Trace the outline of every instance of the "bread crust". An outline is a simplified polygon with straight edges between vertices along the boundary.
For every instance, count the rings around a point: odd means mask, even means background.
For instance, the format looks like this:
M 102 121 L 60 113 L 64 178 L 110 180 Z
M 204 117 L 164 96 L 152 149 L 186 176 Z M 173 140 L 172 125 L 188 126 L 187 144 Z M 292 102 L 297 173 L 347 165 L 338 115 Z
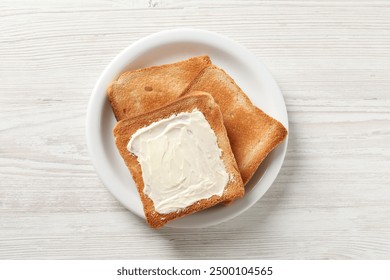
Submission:
M 198 56 L 182 61 L 170 64 L 149 67 L 126 72 L 122 74 L 119 78 L 111 83 L 107 90 L 107 95 L 113 109 L 114 115 L 118 121 L 127 118 L 136 116 L 156 109 L 172 102 L 177 99 L 182 92 L 197 75 L 206 67 L 211 64 L 209 56 Z
M 288 133 L 285 127 L 278 121 L 271 117 L 255 106 L 243 91 L 227 73 L 213 64 L 203 69 L 195 79 L 188 86 L 181 96 L 189 95 L 195 91 L 204 91 L 211 94 L 219 106 L 222 113 L 224 122 L 230 142 L 232 150 L 238 165 L 244 185 L 250 180 L 261 163 L 271 151 L 285 139 Z
M 139 194 L 143 204 L 146 219 L 150 226 L 154 228 L 162 227 L 166 223 L 174 219 L 208 208 L 226 200 L 234 200 L 244 195 L 244 189 L 242 180 L 233 154 L 219 108 L 212 97 L 208 93 L 200 92 L 194 92 L 190 95 L 186 96 L 168 105 L 151 112 L 127 119 L 118 122 L 113 130 L 117 147 L 131 174 L 137 187 Z M 217 137 L 217 142 L 218 146 L 222 151 L 222 159 L 230 179 L 221 197 L 216 195 L 210 198 L 201 200 L 187 207 L 180 211 L 166 214 L 161 214 L 155 211 L 153 201 L 143 192 L 144 186 L 141 167 L 136 156 L 131 153 L 127 150 L 127 145 L 132 135 L 139 129 L 160 120 L 182 112 L 192 112 L 195 108 L 202 112 Z

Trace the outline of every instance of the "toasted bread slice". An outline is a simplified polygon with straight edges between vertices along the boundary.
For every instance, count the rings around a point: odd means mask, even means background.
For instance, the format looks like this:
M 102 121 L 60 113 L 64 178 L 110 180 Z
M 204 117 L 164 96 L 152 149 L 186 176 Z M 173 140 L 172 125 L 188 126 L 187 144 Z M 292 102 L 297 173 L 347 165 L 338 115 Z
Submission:
M 168 105 L 151 112 L 131 118 L 120 121 L 115 126 L 113 131 L 118 149 L 126 164 L 134 180 L 143 204 L 146 219 L 150 226 L 154 228 L 162 227 L 166 223 L 171 220 L 205 209 L 227 200 L 231 201 L 244 195 L 244 189 L 241 177 L 233 154 L 230 145 L 219 107 L 214 100 L 209 94 L 202 92 L 195 92 L 190 95 L 179 99 Z M 127 146 L 133 135 L 142 128 L 153 127 L 159 121 L 168 119 L 173 116 L 185 112 L 192 112 L 195 110 L 200 111 L 210 126 L 216 137 L 216 143 L 221 152 L 220 158 L 222 161 L 228 176 L 227 182 L 223 189 L 222 195 L 213 195 L 210 197 L 199 200 L 190 205 L 175 211 L 167 213 L 161 213 L 157 212 L 153 200 L 145 192 L 145 179 L 143 174 L 141 161 L 137 156 L 127 150 Z M 153 153 L 149 153 L 147 157 L 149 162 L 156 160 Z M 166 175 L 165 178 L 170 177 L 168 170 Z M 193 158 L 189 158 L 185 161 L 193 161 Z M 193 132 L 187 132 L 192 136 Z M 198 134 L 193 137 L 199 137 Z M 161 149 L 165 151 L 163 146 Z M 203 162 L 201 166 L 205 166 Z M 186 185 L 185 188 L 190 187 Z M 163 182 L 159 186 L 164 184 Z
M 221 111 L 233 153 L 237 162 L 244 184 L 249 181 L 261 163 L 274 148 L 285 139 L 287 132 L 286 128 L 278 121 L 274 119 L 255 106 L 241 89 L 227 73 L 218 67 L 212 65 L 205 68 L 183 93 L 182 96 L 187 95 L 194 91 L 204 91 L 209 93 L 213 96 Z
M 211 64 L 209 56 L 200 56 L 171 64 L 156 66 L 125 72 L 115 81 L 111 83 L 107 90 L 107 94 L 117 120 L 121 120 L 127 118 L 136 116 L 156 109 L 170 103 L 178 98 L 183 91 L 189 84 L 199 73 L 203 69 Z

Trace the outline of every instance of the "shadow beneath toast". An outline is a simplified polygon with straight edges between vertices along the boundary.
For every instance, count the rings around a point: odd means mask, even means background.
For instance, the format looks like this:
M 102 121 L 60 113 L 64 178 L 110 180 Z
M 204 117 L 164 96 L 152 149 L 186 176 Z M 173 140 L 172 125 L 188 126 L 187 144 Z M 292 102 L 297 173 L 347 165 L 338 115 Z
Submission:
M 294 125 L 291 124 L 288 148 L 284 163 L 277 179 L 265 195 L 255 204 L 249 209 L 236 218 L 218 225 L 206 228 L 194 229 L 185 229 L 171 228 L 167 227 L 157 231 L 157 234 L 166 239 L 168 243 L 171 247 L 173 258 L 178 259 L 256 259 L 268 257 L 274 255 L 269 245 L 270 241 L 260 233 L 268 231 L 267 237 L 270 238 L 269 231 L 277 231 L 278 225 L 275 220 L 279 210 L 288 198 L 291 191 L 290 187 L 295 180 L 294 178 L 293 167 L 299 165 L 299 159 L 296 152 L 299 147 L 298 139 L 294 135 Z M 283 255 L 283 252 L 278 252 L 278 255 Z M 282 235 L 288 236 L 288 233 Z
M 272 215 L 279 204 L 279 200 L 272 203 L 265 203 L 266 206 L 260 207 L 256 204 L 241 215 L 231 220 L 215 226 L 197 229 L 185 229 L 165 228 L 159 231 L 160 236 L 167 239 L 171 246 L 172 254 L 175 259 L 219 259 L 254 258 L 254 247 L 262 248 L 261 242 L 268 242 L 262 239 L 258 234 L 266 229 L 262 228 L 268 223 L 267 220 L 272 219 Z M 274 188 L 283 188 L 282 184 L 277 184 Z M 285 191 L 278 191 L 282 196 Z M 266 195 L 265 200 L 270 195 Z

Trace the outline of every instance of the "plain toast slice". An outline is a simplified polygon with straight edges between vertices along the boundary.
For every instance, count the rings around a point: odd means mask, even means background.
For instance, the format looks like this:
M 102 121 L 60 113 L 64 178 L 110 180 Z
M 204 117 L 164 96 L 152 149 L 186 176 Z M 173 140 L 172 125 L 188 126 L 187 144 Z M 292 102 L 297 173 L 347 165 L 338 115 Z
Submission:
M 230 145 L 219 107 L 209 93 L 199 92 L 195 92 L 189 95 L 175 101 L 168 105 L 151 112 L 131 118 L 120 121 L 116 124 L 113 131 L 118 149 L 128 168 L 134 180 L 143 204 L 146 219 L 150 226 L 154 228 L 162 227 L 163 225 L 171 220 L 208 208 L 224 201 L 232 201 L 244 195 L 244 189 L 242 180 L 233 154 Z M 221 151 L 221 159 L 224 165 L 229 178 L 221 196 L 213 195 L 206 199 L 202 199 L 178 211 L 162 214 L 156 211 L 153 201 L 144 191 L 145 185 L 141 165 L 137 157 L 127 149 L 128 142 L 138 130 L 147 127 L 161 120 L 169 119 L 171 116 L 186 112 L 192 112 L 196 110 L 200 111 L 204 116 L 206 120 L 215 134 L 218 147 Z M 152 155 L 149 160 L 154 160 Z M 165 177 L 170 176 L 167 173 Z
M 178 98 L 183 91 L 189 84 L 199 73 L 203 69 L 211 64 L 209 56 L 200 56 L 174 63 L 144 68 L 123 73 L 117 80 L 112 82 L 107 90 L 107 94 L 116 118 L 118 121 L 123 119 L 136 116 L 156 109 L 170 103 Z
M 239 170 L 243 179 L 244 185 L 249 181 L 261 163 L 271 151 L 285 139 L 287 135 L 287 130 L 281 123 L 268 115 L 252 104 L 249 98 L 226 72 L 216 66 L 212 65 L 202 70 L 200 74 L 194 80 L 183 93 L 183 97 L 194 91 L 204 91 L 211 94 L 219 106 L 222 113 L 224 122 L 230 142 L 232 150 L 238 165 Z

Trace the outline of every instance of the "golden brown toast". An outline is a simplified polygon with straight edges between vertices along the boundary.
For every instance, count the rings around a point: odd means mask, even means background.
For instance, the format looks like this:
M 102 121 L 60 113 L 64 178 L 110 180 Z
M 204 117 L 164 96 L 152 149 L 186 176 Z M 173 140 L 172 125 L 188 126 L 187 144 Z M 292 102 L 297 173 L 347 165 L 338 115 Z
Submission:
M 194 91 L 204 91 L 211 94 L 219 106 L 222 113 L 224 122 L 230 142 L 232 150 L 238 165 L 244 184 L 248 182 L 256 171 L 260 164 L 273 149 L 284 140 L 287 135 L 287 130 L 282 124 L 265 113 L 255 106 L 241 89 L 227 73 L 218 67 L 211 65 L 202 70 L 198 76 L 188 87 L 181 96 L 185 96 Z
M 153 110 L 168 104 L 177 99 L 182 92 L 199 73 L 204 68 L 211 64 L 209 56 L 199 56 L 175 63 L 156 66 L 125 72 L 115 81 L 111 83 L 107 90 L 107 94 L 117 120 L 121 120 L 127 118 L 136 116 Z
M 161 227 L 169 221 L 208 208 L 226 200 L 230 201 L 238 198 L 244 196 L 244 189 L 242 180 L 233 154 L 230 145 L 219 107 L 208 93 L 200 92 L 194 92 L 189 95 L 177 100 L 170 104 L 148 113 L 120 121 L 116 125 L 113 131 L 118 149 L 128 168 L 133 178 L 136 185 L 143 204 L 145 214 L 147 221 L 151 227 L 156 228 Z M 222 151 L 221 158 L 225 167 L 226 172 L 229 174 L 229 178 L 221 196 L 214 195 L 206 199 L 202 199 L 178 211 L 162 214 L 156 211 L 153 201 L 149 196 L 144 193 L 144 180 L 140 163 L 135 155 L 128 151 L 127 146 L 130 139 L 140 128 L 147 127 L 152 124 L 163 119 L 167 119 L 173 115 L 185 112 L 191 112 L 196 109 L 202 112 L 216 136 L 218 148 Z

